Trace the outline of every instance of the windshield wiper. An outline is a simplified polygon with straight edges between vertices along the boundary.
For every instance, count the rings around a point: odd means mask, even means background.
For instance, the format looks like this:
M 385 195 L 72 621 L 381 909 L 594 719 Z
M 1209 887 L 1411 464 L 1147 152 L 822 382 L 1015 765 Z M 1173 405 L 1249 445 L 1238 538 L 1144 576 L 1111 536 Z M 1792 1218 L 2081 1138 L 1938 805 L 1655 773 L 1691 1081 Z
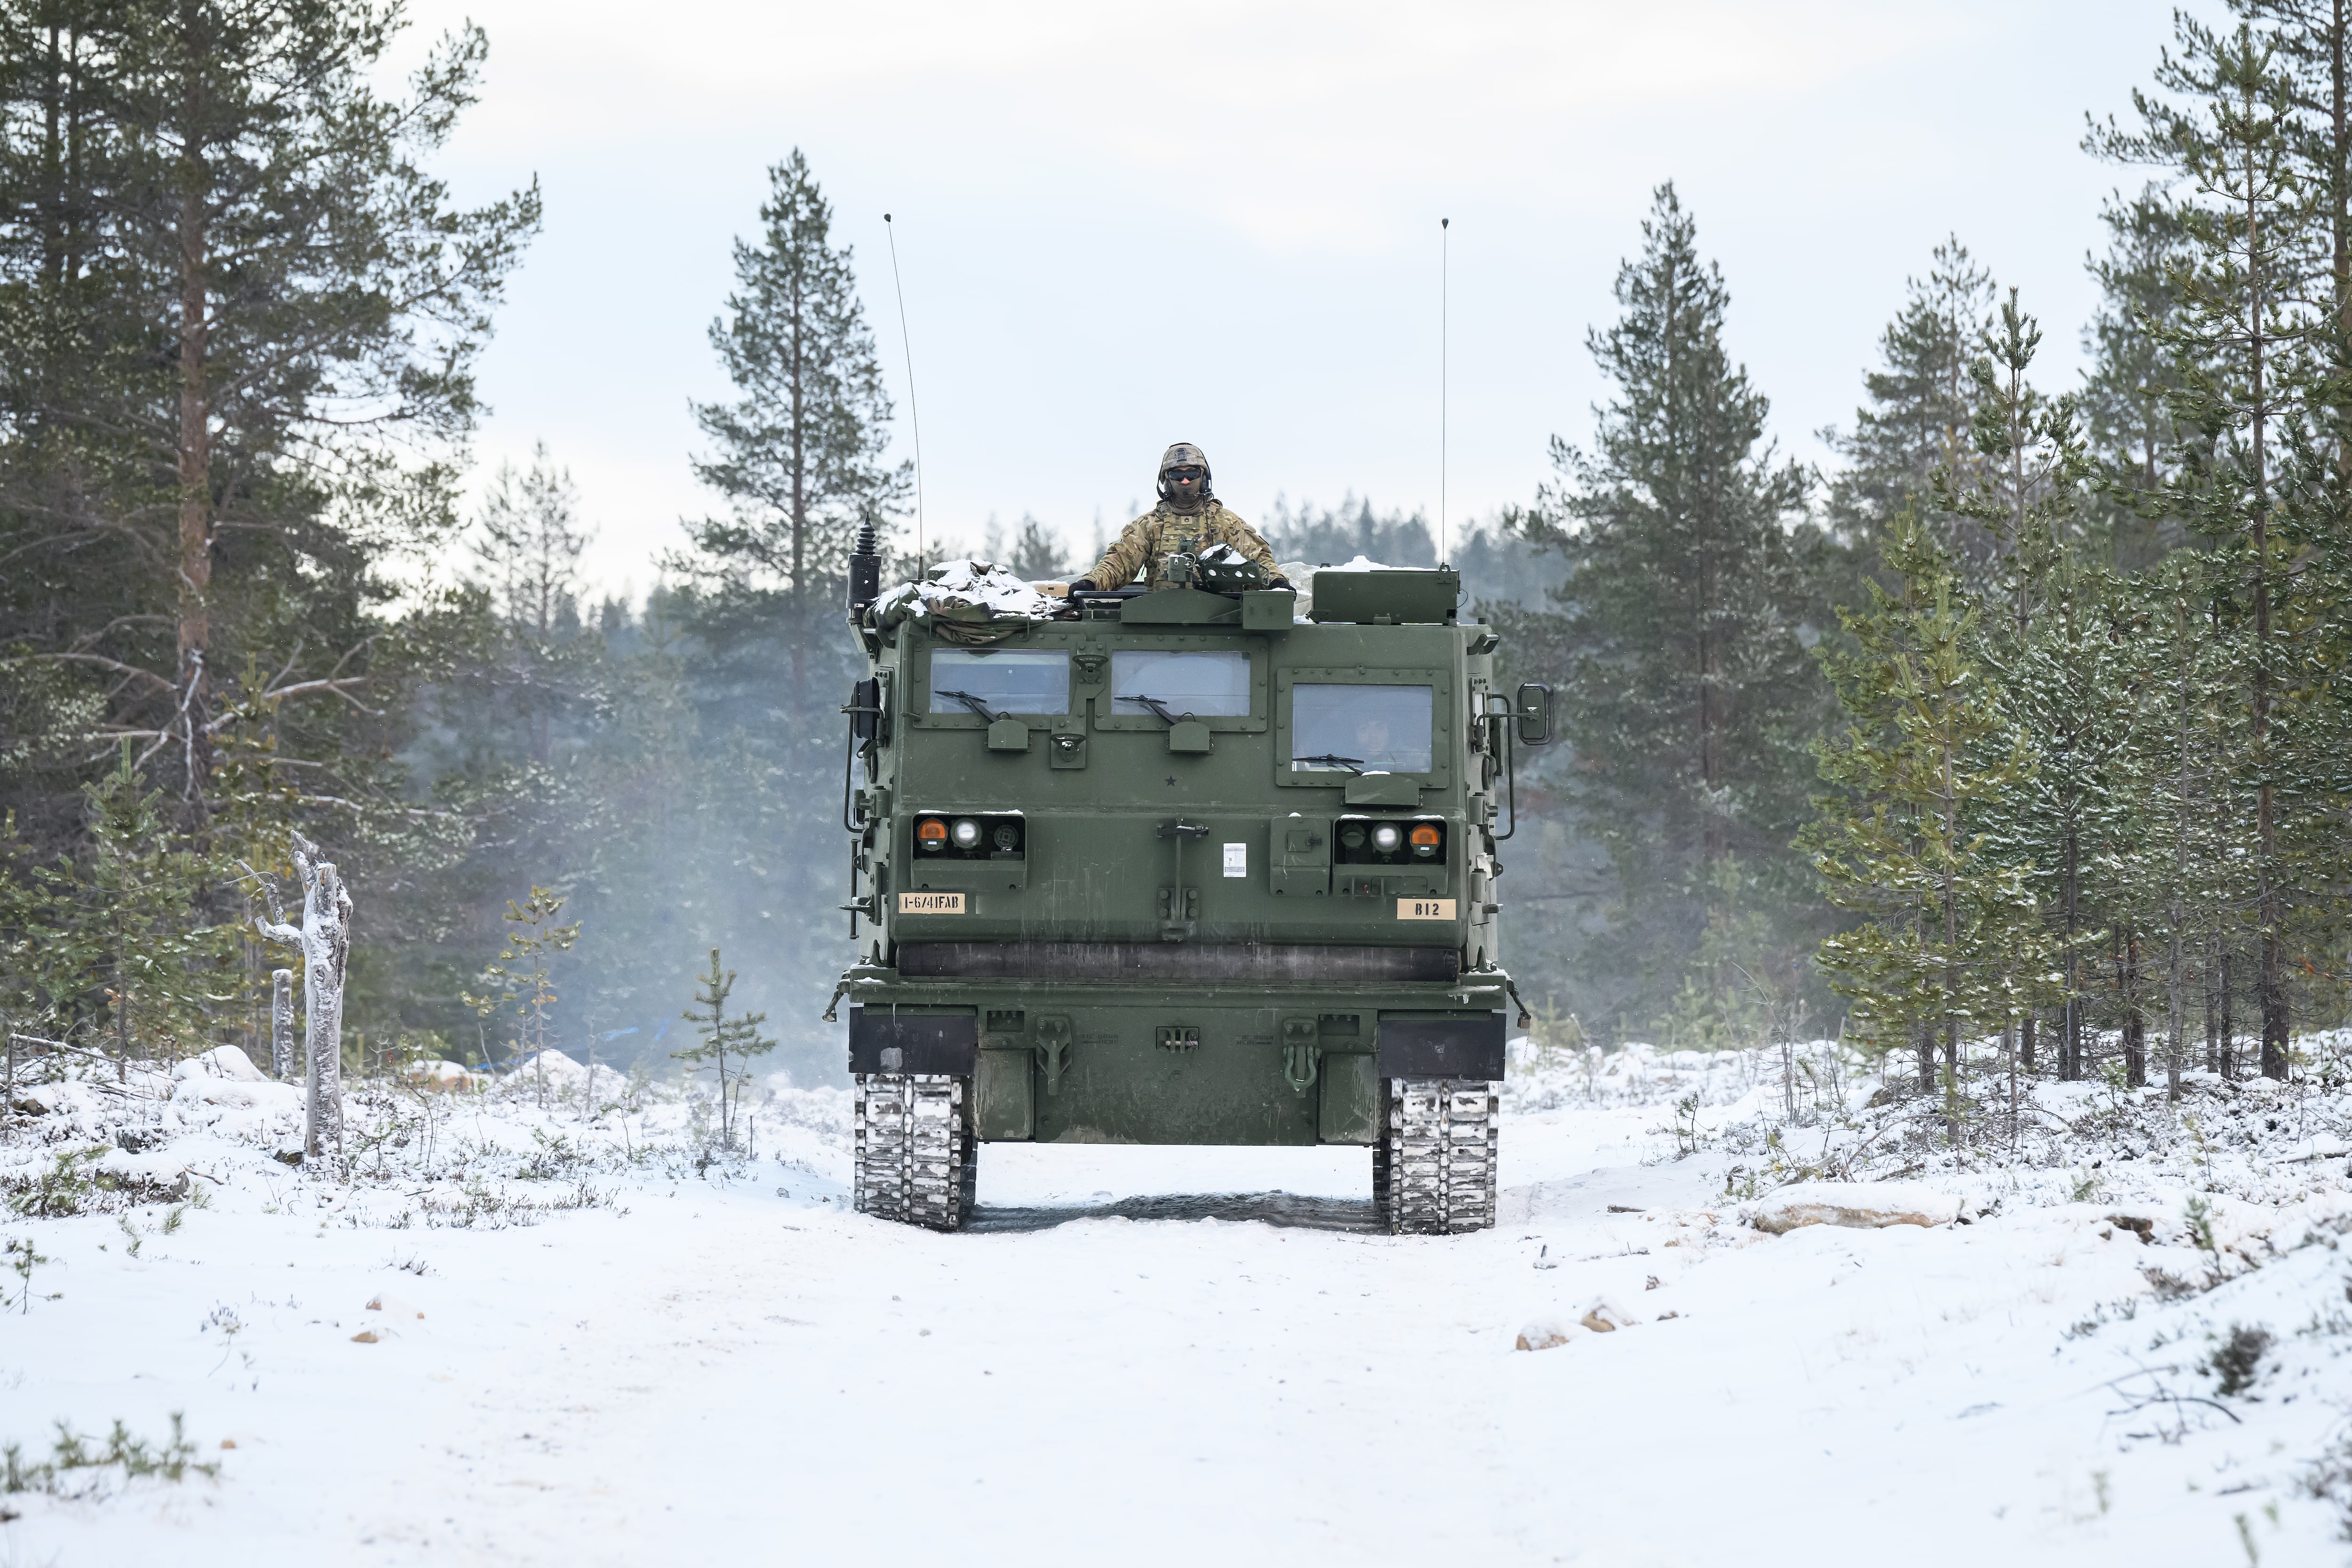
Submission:
M 1003 714 L 992 712 L 980 697 L 967 691 L 935 689 L 935 695 L 950 698 L 962 702 L 973 712 L 986 721 L 992 722 L 1010 716 L 1009 712 Z
M 1361 765 L 1364 760 L 1327 753 L 1317 755 L 1295 757 L 1293 762 L 1337 764 L 1348 767 L 1351 773 L 1361 774 L 1364 771 Z
M 1146 706 L 1159 718 L 1172 728 L 1180 721 L 1180 717 L 1171 712 L 1163 700 L 1146 695 L 1120 696 L 1114 698 L 1115 702 L 1131 702 Z M 1191 718 L 1190 713 L 1181 716 L 1185 719 Z

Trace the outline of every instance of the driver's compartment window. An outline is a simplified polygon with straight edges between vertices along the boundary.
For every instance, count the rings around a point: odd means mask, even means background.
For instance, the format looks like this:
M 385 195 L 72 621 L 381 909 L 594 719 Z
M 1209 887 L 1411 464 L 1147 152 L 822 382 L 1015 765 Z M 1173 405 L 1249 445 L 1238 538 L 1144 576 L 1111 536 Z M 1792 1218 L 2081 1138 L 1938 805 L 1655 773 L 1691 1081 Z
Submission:
M 1433 767 L 1433 689 L 1428 685 L 1301 683 L 1292 687 L 1291 768 L 1294 773 L 1428 773 Z
M 1252 671 L 1249 653 L 1237 650 L 1187 651 L 1146 649 L 1116 651 L 1112 658 L 1112 713 L 1122 718 L 1160 712 L 1173 718 L 1244 717 L 1252 711 Z
M 966 650 L 940 648 L 930 652 L 928 714 L 979 716 L 978 708 L 986 708 L 992 714 L 1062 715 L 1069 713 L 1069 657 L 1066 652 L 1026 649 Z

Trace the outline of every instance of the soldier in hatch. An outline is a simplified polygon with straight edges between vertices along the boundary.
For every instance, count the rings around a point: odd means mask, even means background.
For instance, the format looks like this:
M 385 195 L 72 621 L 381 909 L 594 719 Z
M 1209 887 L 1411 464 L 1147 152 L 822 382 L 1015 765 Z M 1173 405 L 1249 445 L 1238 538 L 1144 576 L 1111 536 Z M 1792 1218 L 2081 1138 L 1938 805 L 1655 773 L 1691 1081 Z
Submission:
M 1253 529 L 1213 497 L 1208 462 L 1199 447 L 1181 442 L 1168 448 L 1160 463 L 1157 488 L 1160 500 L 1155 508 L 1131 522 L 1087 575 L 1070 584 L 1073 593 L 1127 586 L 1139 568 L 1146 572 L 1146 586 L 1160 586 L 1168 558 L 1178 553 L 1195 554 L 1213 544 L 1225 543 L 1265 568 L 1276 587 L 1287 588 L 1267 545 Z

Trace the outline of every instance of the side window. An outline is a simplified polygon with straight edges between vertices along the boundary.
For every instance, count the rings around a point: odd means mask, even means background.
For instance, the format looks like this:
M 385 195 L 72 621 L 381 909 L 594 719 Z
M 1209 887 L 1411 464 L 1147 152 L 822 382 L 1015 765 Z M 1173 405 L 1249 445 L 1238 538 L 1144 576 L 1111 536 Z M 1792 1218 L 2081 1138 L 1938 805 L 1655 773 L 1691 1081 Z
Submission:
M 1196 717 L 1248 716 L 1251 710 L 1250 656 L 1244 651 L 1166 651 L 1135 650 L 1113 652 L 1113 712 L 1122 717 L 1150 713 L 1156 703 L 1172 714 Z
M 1424 685 L 1300 683 L 1293 687 L 1291 734 L 1292 772 L 1386 773 L 1424 773 L 1433 771 L 1433 688 Z
M 1066 652 L 1034 650 L 960 650 L 939 648 L 931 653 L 928 712 L 934 714 L 974 713 L 974 701 L 993 712 L 1030 715 L 1066 714 L 1069 710 L 1069 660 Z

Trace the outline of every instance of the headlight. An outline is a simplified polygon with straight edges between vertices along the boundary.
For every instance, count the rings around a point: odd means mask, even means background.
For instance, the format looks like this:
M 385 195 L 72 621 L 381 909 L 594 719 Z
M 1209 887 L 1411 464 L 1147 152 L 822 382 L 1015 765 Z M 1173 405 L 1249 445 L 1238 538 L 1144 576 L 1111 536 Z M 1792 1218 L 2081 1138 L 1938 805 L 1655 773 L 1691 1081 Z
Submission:
M 958 848 L 968 849 L 972 848 L 979 843 L 981 837 L 981 826 L 971 818 L 957 819 L 951 829 L 952 841 Z
M 1384 854 L 1392 853 L 1397 849 L 1402 840 L 1400 830 L 1394 825 L 1384 823 L 1374 828 L 1372 835 L 1372 843 L 1376 849 Z
M 936 818 L 924 818 L 919 824 L 916 831 L 919 847 L 927 851 L 936 851 L 943 847 L 947 840 L 948 831 L 946 824 Z

